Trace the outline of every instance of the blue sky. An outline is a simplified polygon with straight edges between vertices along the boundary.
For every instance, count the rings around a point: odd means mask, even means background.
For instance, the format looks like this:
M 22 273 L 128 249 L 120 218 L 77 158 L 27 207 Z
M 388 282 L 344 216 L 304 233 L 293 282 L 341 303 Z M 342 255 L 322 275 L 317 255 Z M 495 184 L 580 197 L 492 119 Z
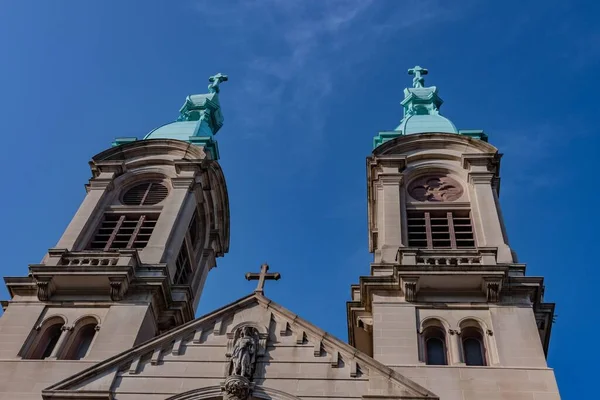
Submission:
M 204 313 L 249 293 L 256 284 L 244 281 L 245 271 L 256 271 L 265 260 L 283 279 L 266 287 L 270 298 L 337 336 L 346 339 L 345 307 L 350 285 L 369 272 L 371 257 L 367 249 L 365 160 L 376 132 L 396 127 L 401 116 L 402 89 L 412 82 L 405 69 L 418 64 L 430 69 L 426 82 L 438 86 L 445 102 L 441 112 L 462 129 L 484 129 L 503 153 L 501 201 L 511 243 L 530 274 L 546 276 L 546 300 L 558 303 L 548 362 L 555 370 L 564 399 L 569 399 L 593 387 L 599 347 L 588 345 L 580 351 L 573 344 L 586 340 L 575 335 L 600 328 L 592 310 L 597 278 L 598 187 L 594 183 L 598 144 L 597 126 L 600 55 L 600 4 L 592 1 L 399 1 L 395 0 L 317 1 L 270 0 L 260 1 L 17 1 L 0 3 L 0 120 L 2 124 L 1 166 L 4 170 L 1 196 L 3 275 L 20 275 L 54 246 L 85 194 L 83 186 L 90 176 L 87 161 L 119 136 L 142 136 L 155 127 L 174 119 L 186 95 L 205 92 L 208 76 L 221 71 L 231 78 L 223 85 L 221 99 L 226 122 L 218 137 L 231 205 L 231 250 L 209 277 L 198 313 Z M 0 297 L 9 298 L 2 287 Z

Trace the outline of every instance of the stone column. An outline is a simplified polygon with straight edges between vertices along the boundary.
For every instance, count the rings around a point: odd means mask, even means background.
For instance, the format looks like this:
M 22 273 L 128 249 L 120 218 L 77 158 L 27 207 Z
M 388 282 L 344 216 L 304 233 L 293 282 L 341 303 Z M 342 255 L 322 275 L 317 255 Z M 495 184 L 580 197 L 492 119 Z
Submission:
M 464 366 L 464 362 L 462 359 L 461 348 L 460 337 L 457 330 L 451 329 L 449 331 L 449 339 L 448 337 L 450 359 L 447 365 L 459 365 L 463 364 Z
M 62 331 L 60 336 L 53 350 L 48 358 L 49 359 L 57 359 L 58 356 L 62 350 L 68 337 L 73 329 L 73 328 L 74 327 L 65 325 L 62 327 Z

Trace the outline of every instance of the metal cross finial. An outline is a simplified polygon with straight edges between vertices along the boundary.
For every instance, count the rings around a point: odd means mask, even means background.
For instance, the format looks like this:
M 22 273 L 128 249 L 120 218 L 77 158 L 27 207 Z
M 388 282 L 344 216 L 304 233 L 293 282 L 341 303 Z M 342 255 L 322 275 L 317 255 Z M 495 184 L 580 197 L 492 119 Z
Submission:
M 264 293 L 264 286 L 265 280 L 279 280 L 281 276 L 280 273 L 268 273 L 269 268 L 268 264 L 265 263 L 261 265 L 261 269 L 260 273 L 246 273 L 245 277 L 248 280 L 258 280 L 258 283 L 255 292 Z
M 227 81 L 228 81 L 228 76 L 220 73 L 217 73 L 216 75 L 209 77 L 209 80 L 210 84 L 208 85 L 208 89 L 210 93 L 219 93 L 220 89 L 219 87 L 220 83 Z
M 423 75 L 427 75 L 428 74 L 428 70 L 417 65 L 417 66 L 408 70 L 408 74 L 410 75 L 414 75 L 413 82 L 413 87 L 416 88 L 424 87 L 424 79 Z

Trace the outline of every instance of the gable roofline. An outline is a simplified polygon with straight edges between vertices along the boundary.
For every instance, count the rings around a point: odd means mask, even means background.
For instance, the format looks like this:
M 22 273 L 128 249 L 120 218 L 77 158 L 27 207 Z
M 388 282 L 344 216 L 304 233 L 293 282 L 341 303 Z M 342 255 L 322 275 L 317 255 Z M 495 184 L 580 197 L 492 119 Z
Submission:
M 143 356 L 158 344 L 170 337 L 180 335 L 192 327 L 231 311 L 245 306 L 255 300 L 255 294 L 250 294 L 211 312 L 169 331 L 163 333 L 149 340 L 127 350 L 111 357 L 54 384 L 43 390 L 42 393 L 49 391 L 64 390 L 69 386 L 79 383 L 95 376 L 101 371 L 117 365 L 121 365 L 123 361 L 127 361 L 132 360 L 138 356 Z
M 256 297 L 258 301 L 265 305 L 267 309 L 271 308 L 284 315 L 304 329 L 308 336 L 320 337 L 324 346 L 336 347 L 352 359 L 353 358 L 360 362 L 362 365 L 367 366 L 392 380 L 405 386 L 412 390 L 421 396 L 433 399 L 438 399 L 437 395 L 422 386 L 398 373 L 391 368 L 374 359 L 356 348 L 332 335 L 300 317 L 282 306 L 257 293 Z M 372 396 L 376 398 L 381 396 Z
M 125 363 L 147 354 L 163 342 L 171 341 L 173 336 L 180 336 L 188 334 L 195 330 L 196 326 L 231 312 L 236 309 L 242 308 L 254 302 L 288 319 L 291 328 L 298 327 L 304 331 L 308 337 L 321 341 L 324 347 L 334 348 L 338 350 L 342 356 L 346 356 L 348 360 L 355 360 L 362 366 L 377 372 L 383 377 L 387 378 L 412 391 L 416 395 L 409 398 L 425 398 L 434 400 L 439 399 L 437 395 L 413 381 L 407 378 L 352 346 L 321 329 L 259 293 L 252 293 L 220 308 L 149 340 L 139 345 L 113 356 L 59 382 L 50 386 L 42 391 L 43 398 L 52 398 L 59 394 L 67 394 L 72 386 L 93 378 L 110 369 L 121 366 Z M 77 391 L 81 395 L 85 392 Z M 393 396 L 397 398 L 406 398 L 402 397 Z

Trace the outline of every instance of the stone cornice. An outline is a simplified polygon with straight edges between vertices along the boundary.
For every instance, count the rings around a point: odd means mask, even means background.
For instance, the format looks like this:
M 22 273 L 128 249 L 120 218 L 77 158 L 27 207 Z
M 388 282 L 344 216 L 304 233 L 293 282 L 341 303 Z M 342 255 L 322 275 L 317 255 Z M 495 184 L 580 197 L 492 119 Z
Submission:
M 407 301 L 416 301 L 421 279 L 436 276 L 480 276 L 481 290 L 486 297 L 487 304 L 501 302 L 503 295 L 525 295 L 529 297 L 534 311 L 544 307 L 543 298 L 543 278 L 524 276 L 525 268 L 524 264 L 507 264 L 497 265 L 493 264 L 489 265 L 484 264 L 470 265 L 410 265 L 388 264 L 371 264 L 371 274 L 383 274 L 372 276 L 361 276 L 358 285 L 352 285 L 351 292 L 352 300 L 347 302 L 348 331 L 350 344 L 354 345 L 354 334 L 356 315 L 371 312 L 373 293 L 377 292 L 394 291 L 403 292 Z M 482 249 L 489 252 L 495 249 Z M 415 258 L 418 252 L 414 251 Z M 406 249 L 409 254 L 410 249 Z
M 152 293 L 155 299 L 151 303 L 157 319 L 176 324 L 181 324 L 194 318 L 193 301 L 193 294 L 190 287 L 185 285 L 171 286 L 166 264 L 141 264 L 137 250 L 121 250 L 117 252 L 70 252 L 65 249 L 50 249 L 45 264 L 37 264 L 29 265 L 29 277 L 6 277 L 5 282 L 12 299 L 17 294 L 28 295 L 37 294 L 39 301 L 52 302 L 54 297 L 60 302 L 73 294 L 83 292 L 104 297 L 104 302 L 117 302 L 125 300 L 137 293 Z M 90 287 L 82 287 L 81 282 L 88 282 Z
M 493 173 L 483 172 L 469 172 L 468 175 L 468 183 L 476 185 L 479 184 L 492 184 L 493 180 L 494 180 L 495 176 Z

